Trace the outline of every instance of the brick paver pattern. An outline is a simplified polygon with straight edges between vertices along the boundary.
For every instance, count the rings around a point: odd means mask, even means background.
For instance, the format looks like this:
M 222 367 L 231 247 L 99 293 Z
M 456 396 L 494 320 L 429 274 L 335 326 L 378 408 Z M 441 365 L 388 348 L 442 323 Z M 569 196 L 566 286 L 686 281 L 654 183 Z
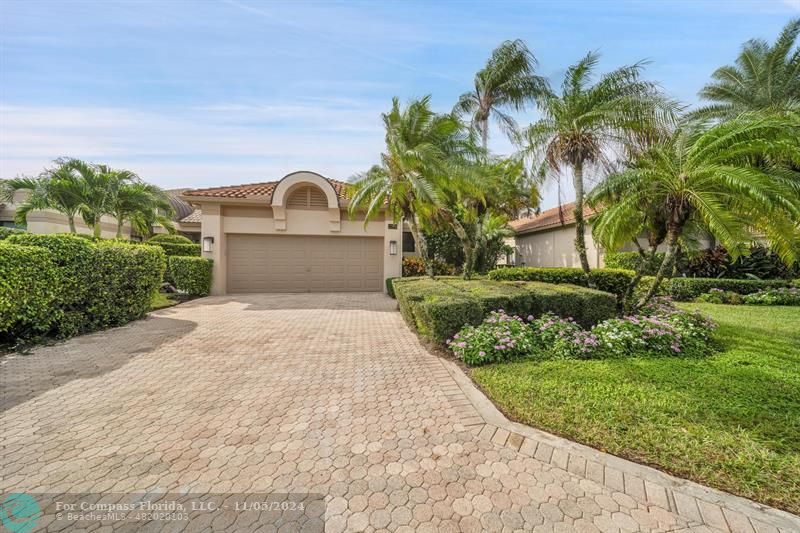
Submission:
M 498 432 L 485 436 L 482 425 L 470 426 L 473 412 L 439 358 L 426 350 L 403 322 L 394 301 L 381 294 L 311 294 L 303 295 L 253 295 L 206 298 L 154 313 L 145 320 L 0 360 L 3 411 L 0 417 L 0 491 L 76 492 L 182 491 L 195 493 L 314 492 L 326 495 L 325 531 L 575 531 L 586 532 L 710 530 L 660 506 L 636 500 L 629 495 L 516 450 Z M 274 530 L 273 524 L 238 524 L 229 522 L 203 525 L 206 531 Z

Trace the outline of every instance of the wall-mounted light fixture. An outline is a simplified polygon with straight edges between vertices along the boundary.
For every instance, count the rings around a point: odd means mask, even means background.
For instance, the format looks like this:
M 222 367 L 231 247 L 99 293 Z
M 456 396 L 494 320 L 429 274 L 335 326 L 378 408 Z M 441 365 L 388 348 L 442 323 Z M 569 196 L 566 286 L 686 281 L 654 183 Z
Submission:
M 397 255 L 397 241 L 391 240 L 389 244 L 389 254 L 395 256 L 393 255 Z
M 203 251 L 206 252 L 212 252 L 213 250 L 214 237 L 212 236 L 207 236 L 203 238 Z

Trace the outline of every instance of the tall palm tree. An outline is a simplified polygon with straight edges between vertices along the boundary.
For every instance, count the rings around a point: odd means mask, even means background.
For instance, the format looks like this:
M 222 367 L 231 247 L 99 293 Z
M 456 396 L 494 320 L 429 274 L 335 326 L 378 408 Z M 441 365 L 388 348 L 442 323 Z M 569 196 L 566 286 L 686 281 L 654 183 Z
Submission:
M 485 67 L 476 74 L 474 80 L 474 90 L 461 95 L 453 111 L 460 115 L 470 115 L 472 125 L 479 133 L 484 151 L 487 151 L 490 119 L 494 119 L 509 136 L 513 136 L 516 129 L 516 121 L 502 109 L 510 108 L 519 111 L 535 98 L 550 91 L 546 79 L 533 73 L 538 62 L 522 40 L 504 41 L 494 50 Z
M 699 97 L 712 103 L 695 111 L 692 116 L 697 118 L 727 120 L 749 111 L 768 110 L 778 111 L 791 109 L 800 110 L 800 47 L 795 46 L 800 32 L 800 17 L 789 21 L 772 46 L 764 39 L 753 39 L 745 42 L 735 64 L 721 67 L 712 74 L 713 81 L 702 88 Z
M 125 184 L 134 183 L 140 178 L 132 171 L 113 169 L 107 165 L 101 164 L 97 165 L 76 159 L 70 159 L 65 164 L 79 175 L 84 188 L 80 212 L 83 219 L 92 229 L 95 238 L 100 238 L 102 230 L 102 216 L 107 215 L 113 215 L 115 191 Z
M 153 224 L 160 224 L 170 231 L 174 230 L 171 216 L 174 211 L 165 193 L 157 186 L 143 182 L 139 180 L 131 182 L 123 179 L 115 184 L 110 202 L 110 210 L 117 222 L 116 238 L 122 238 L 122 229 L 126 221 L 130 221 L 133 228 L 140 234 L 146 236 L 150 235 Z
M 57 164 L 54 168 L 46 170 L 36 177 L 22 177 L 6 180 L 2 184 L 2 197 L 5 201 L 13 202 L 16 191 L 28 191 L 27 198 L 16 207 L 15 221 L 19 224 L 25 225 L 27 216 L 31 211 L 47 209 L 52 209 L 63 214 L 67 217 L 70 233 L 76 233 L 75 218 L 81 208 L 84 190 L 80 177 L 63 161 L 57 160 Z
M 661 282 L 672 270 L 680 241 L 691 228 L 701 227 L 715 237 L 729 252 L 734 259 L 747 252 L 747 246 L 759 235 L 765 236 L 784 261 L 790 264 L 797 260 L 800 238 L 797 223 L 800 218 L 800 175 L 780 163 L 764 163 L 764 160 L 800 162 L 800 140 L 797 135 L 800 123 L 797 119 L 787 120 L 785 116 L 746 114 L 708 129 L 685 123 L 665 139 L 635 157 L 629 168 L 610 176 L 592 192 L 590 202 L 604 206 L 593 225 L 595 237 L 609 249 L 614 250 L 639 235 L 651 213 L 658 213 L 666 225 L 666 252 L 653 285 L 638 305 L 644 304 L 656 293 Z
M 575 194 L 574 216 L 576 223 L 575 248 L 579 255 L 582 268 L 587 275 L 590 271 L 585 244 L 584 196 L 585 192 L 584 173 L 590 166 L 602 172 L 610 170 L 616 156 L 630 154 L 640 144 L 658 137 L 660 131 L 674 120 L 676 104 L 664 97 L 657 86 L 640 78 L 644 63 L 619 68 L 600 77 L 595 84 L 590 83 L 600 56 L 590 53 L 566 71 L 560 94 L 547 94 L 536 101 L 543 117 L 523 132 L 521 141 L 523 152 L 539 162 L 538 174 L 559 173 L 565 165 L 571 169 Z
M 457 119 L 453 116 L 437 114 L 430 109 L 430 95 L 401 107 L 399 101 L 395 96 L 390 111 L 382 115 L 385 131 L 385 150 L 381 155 L 381 163 L 358 175 L 351 188 L 349 209 L 351 216 L 360 210 L 366 211 L 365 225 L 380 212 L 385 209 L 388 217 L 396 221 L 404 219 L 408 224 L 429 276 L 433 276 L 433 270 L 422 229 L 427 217 L 441 205 L 438 185 L 452 175 L 458 175 L 460 162 L 467 156 L 471 143 Z

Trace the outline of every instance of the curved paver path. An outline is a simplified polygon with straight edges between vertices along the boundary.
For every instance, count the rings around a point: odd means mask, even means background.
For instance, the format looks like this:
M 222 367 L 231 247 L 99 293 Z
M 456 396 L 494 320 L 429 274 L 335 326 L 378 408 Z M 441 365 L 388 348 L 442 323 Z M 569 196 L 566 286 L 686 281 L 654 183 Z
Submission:
M 793 530 L 796 517 L 697 486 L 506 421 L 453 365 L 429 353 L 402 321 L 394 301 L 381 294 L 308 294 L 300 295 L 255 295 L 206 298 L 150 314 L 149 318 L 123 327 L 36 349 L 32 355 L 0 358 L 0 451 L 0 492 L 109 492 L 180 491 L 196 493 L 311 492 L 326 495 L 326 531 L 639 531 L 722 530 L 772 532 Z M 206 530 L 270 530 L 271 524 L 204 525 Z

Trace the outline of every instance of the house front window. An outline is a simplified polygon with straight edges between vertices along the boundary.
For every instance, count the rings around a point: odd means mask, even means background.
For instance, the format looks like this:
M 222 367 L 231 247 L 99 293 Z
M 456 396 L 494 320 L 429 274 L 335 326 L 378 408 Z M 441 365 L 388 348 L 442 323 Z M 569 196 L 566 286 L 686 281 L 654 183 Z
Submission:
M 413 238 L 413 234 L 410 232 L 403 232 L 402 247 L 402 251 L 405 253 L 415 253 L 415 243 Z

